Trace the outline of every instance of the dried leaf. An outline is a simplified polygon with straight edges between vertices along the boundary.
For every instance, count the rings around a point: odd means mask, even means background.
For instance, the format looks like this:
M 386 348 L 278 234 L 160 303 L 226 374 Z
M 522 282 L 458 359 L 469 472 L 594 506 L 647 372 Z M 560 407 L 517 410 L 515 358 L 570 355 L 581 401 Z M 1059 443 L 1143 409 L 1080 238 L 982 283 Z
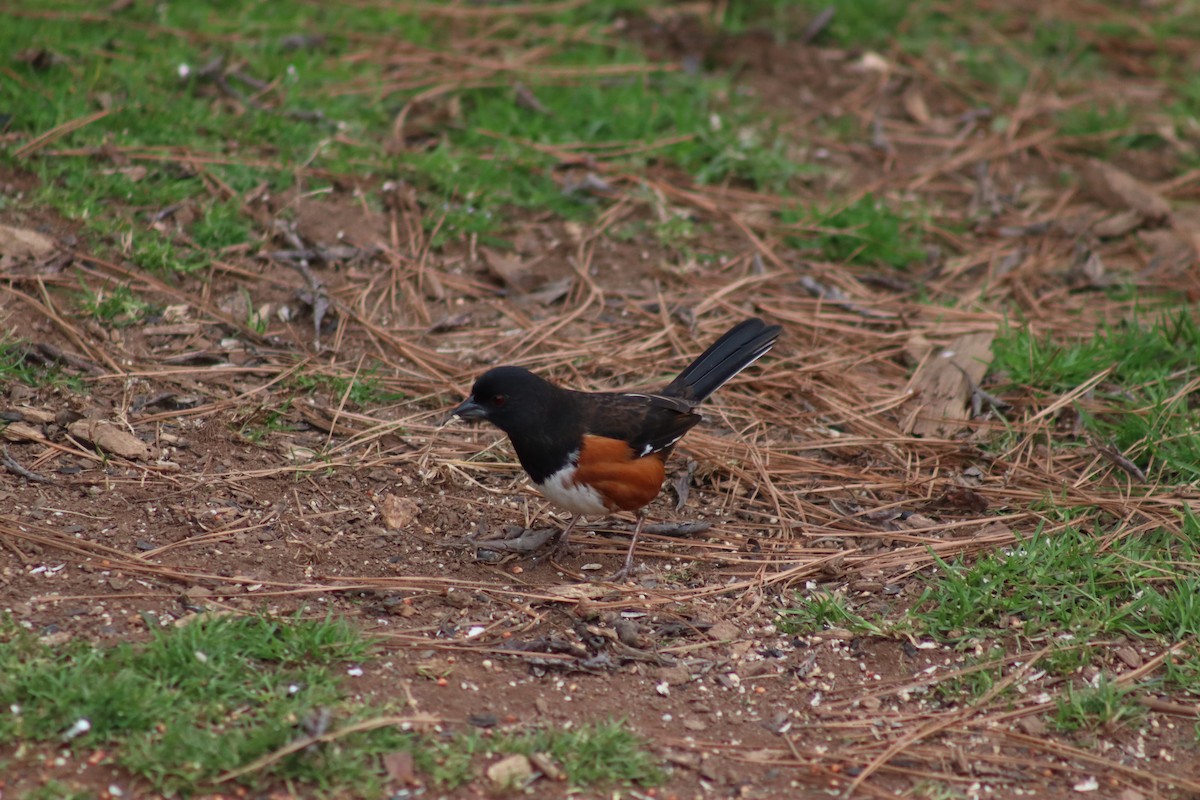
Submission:
M 523 294 L 532 288 L 533 279 L 527 269 L 527 264 L 517 256 L 498 252 L 490 248 L 480 247 L 479 250 L 489 270 L 506 285 Z
M 14 258 L 43 258 L 51 254 L 56 247 L 56 243 L 53 239 L 33 230 L 4 225 L 0 225 L 0 256 L 6 256 Z
M 1107 163 L 1092 158 L 1083 171 L 1083 183 L 1088 192 L 1097 200 L 1113 210 L 1135 210 L 1146 222 L 1160 222 L 1166 220 L 1171 213 L 1171 206 L 1162 196 L 1148 186 L 1127 173 Z
M 383 756 L 383 764 L 390 780 L 403 785 L 417 785 L 413 754 L 409 751 L 396 751 Z

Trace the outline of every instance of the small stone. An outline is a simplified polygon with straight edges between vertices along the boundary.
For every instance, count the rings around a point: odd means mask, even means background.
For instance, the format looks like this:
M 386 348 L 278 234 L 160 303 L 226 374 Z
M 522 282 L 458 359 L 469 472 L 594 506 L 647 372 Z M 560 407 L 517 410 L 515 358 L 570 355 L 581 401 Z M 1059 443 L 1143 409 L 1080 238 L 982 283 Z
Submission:
M 731 641 L 736 639 L 740 636 L 741 632 L 740 628 L 732 622 L 726 621 L 720 621 L 713 624 L 706 633 L 708 637 L 716 641 Z
M 1143 665 L 1143 660 L 1140 654 L 1132 646 L 1123 646 L 1116 649 L 1115 653 L 1120 660 L 1130 668 L 1137 668 Z
M 1031 736 L 1040 736 L 1045 734 L 1046 730 L 1045 722 L 1039 717 L 1032 716 L 1023 717 L 1018 720 L 1017 725 L 1023 732 Z
M 408 498 L 390 494 L 383 498 L 380 504 L 380 513 L 385 526 L 389 529 L 396 530 L 406 528 L 414 522 L 420 513 L 420 509 L 416 502 Z
M 688 668 L 682 665 L 674 665 L 676 666 L 660 667 L 653 672 L 658 682 L 676 686 L 689 683 L 692 679 L 690 671 Z
M 525 783 L 533 774 L 533 767 L 530 761 L 526 756 L 518 754 L 507 757 L 491 765 L 486 772 L 487 776 L 492 783 L 499 788 L 510 788 L 519 786 Z

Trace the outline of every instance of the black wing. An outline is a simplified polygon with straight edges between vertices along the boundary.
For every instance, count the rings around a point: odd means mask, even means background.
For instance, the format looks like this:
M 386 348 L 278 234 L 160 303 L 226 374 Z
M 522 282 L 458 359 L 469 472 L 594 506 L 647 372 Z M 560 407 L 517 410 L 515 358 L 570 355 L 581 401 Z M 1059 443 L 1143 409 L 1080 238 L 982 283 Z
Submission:
M 679 439 L 702 419 L 693 410 L 693 405 L 684 399 L 650 394 L 628 393 L 602 393 L 588 395 L 586 420 L 584 427 L 585 433 L 625 441 L 630 445 L 637 457 L 660 452 L 665 458 Z

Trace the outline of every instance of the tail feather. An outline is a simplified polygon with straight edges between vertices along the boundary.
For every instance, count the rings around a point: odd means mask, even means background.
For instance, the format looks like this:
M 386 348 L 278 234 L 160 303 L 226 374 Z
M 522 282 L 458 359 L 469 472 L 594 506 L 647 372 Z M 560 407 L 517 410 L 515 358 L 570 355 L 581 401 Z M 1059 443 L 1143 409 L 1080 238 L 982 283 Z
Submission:
M 759 318 L 750 318 L 735 326 L 724 334 L 677 376 L 662 393 L 667 396 L 684 398 L 698 404 L 771 349 L 782 330 L 780 326 L 769 326 Z

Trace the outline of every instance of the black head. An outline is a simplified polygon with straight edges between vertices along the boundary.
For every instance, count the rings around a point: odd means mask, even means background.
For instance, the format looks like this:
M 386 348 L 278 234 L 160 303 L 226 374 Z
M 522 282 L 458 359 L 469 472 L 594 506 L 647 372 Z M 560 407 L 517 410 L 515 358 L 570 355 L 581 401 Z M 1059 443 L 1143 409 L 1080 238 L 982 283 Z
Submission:
M 516 430 L 534 430 L 545 424 L 547 414 L 563 392 L 552 384 L 523 368 L 504 366 L 490 369 L 475 382 L 470 396 L 452 412 L 452 416 L 467 420 L 486 420 L 509 434 Z

